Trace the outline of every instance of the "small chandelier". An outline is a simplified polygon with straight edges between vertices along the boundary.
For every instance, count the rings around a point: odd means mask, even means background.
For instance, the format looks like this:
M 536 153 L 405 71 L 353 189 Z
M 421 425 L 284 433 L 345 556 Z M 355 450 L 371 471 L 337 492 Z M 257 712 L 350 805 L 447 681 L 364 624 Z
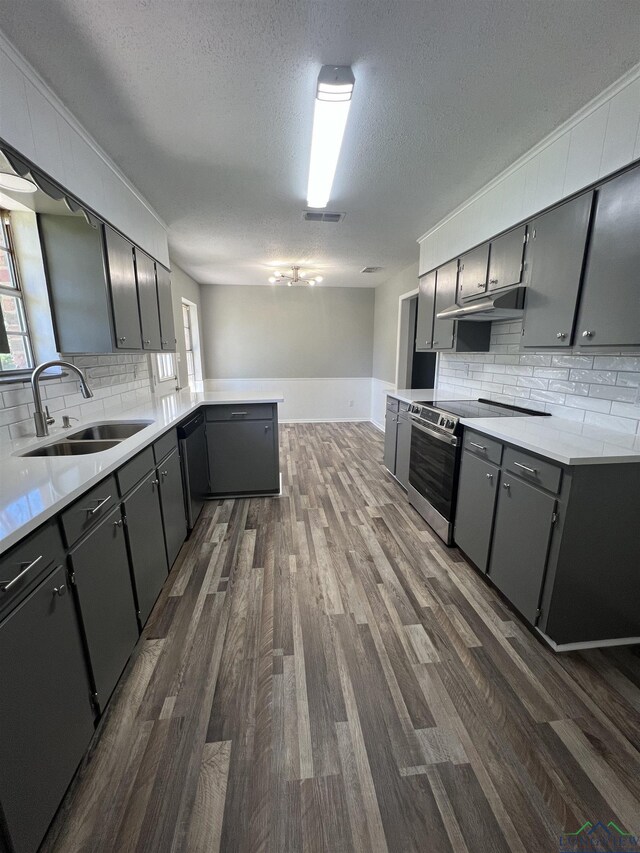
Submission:
M 292 286 L 298 284 L 313 286 L 322 282 L 322 276 L 307 277 L 305 273 L 301 271 L 300 267 L 295 265 L 291 267 L 291 274 L 276 271 L 269 277 L 268 281 L 272 284 L 278 284 L 286 282 L 288 286 Z

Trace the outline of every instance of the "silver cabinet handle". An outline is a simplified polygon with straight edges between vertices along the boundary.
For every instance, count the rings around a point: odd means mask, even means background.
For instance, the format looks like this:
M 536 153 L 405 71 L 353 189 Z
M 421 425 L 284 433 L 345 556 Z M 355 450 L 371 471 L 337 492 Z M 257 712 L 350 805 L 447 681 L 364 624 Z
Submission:
M 265 425 L 264 427 L 264 431 L 265 433 L 269 431 L 270 429 L 270 425 Z
M 585 338 L 589 338 L 593 336 L 594 335 L 594 331 L 590 330 L 585 330 L 584 332 L 583 330 L 582 336 Z
M 566 338 L 567 334 L 564 332 L 559 332 L 556 334 L 556 338 L 562 340 Z
M 5 593 L 7 592 L 42 559 L 42 555 L 40 555 L 29 563 L 26 566 L 17 576 L 10 581 L 6 582 L 0 582 L 0 592 Z M 24 563 L 19 564 L 24 566 Z
M 499 281 L 497 278 L 493 278 L 489 280 L 490 285 L 491 284 L 495 284 L 494 285 L 498 284 L 498 280 Z
M 503 483 L 503 488 L 504 488 L 508 490 L 510 489 L 510 483 L 504 482 Z
M 492 480 L 494 475 L 491 473 L 487 473 L 486 476 L 487 479 L 491 481 Z
M 232 412 L 231 415 L 232 417 L 241 416 L 247 416 L 249 412 L 245 411 L 240 411 L 238 412 Z
M 151 484 L 154 486 L 159 485 L 160 482 L 159 479 L 156 478 L 151 481 Z
M 523 470 L 531 474 L 535 475 L 538 473 L 537 469 L 529 467 L 521 463 L 515 462 L 513 463 L 514 467 L 518 467 Z
M 123 520 L 121 519 L 118 520 L 113 522 L 113 526 L 116 528 L 122 527 L 123 524 Z
M 54 596 L 62 596 L 65 594 L 65 590 L 66 588 L 64 584 L 61 584 L 60 587 L 54 587 L 52 591 Z
M 93 508 L 85 507 L 81 508 L 90 515 L 92 515 L 99 511 L 107 502 L 111 500 L 111 496 L 110 495 L 103 499 L 93 499 L 100 502 Z
M 432 343 L 433 346 L 435 346 L 439 345 L 439 341 L 434 340 Z
M 486 285 L 486 283 L 484 282 L 480 282 L 476 284 L 477 288 L 481 288 L 484 289 Z
M 478 449 L 482 451 L 486 451 L 487 450 L 486 446 L 478 445 L 480 444 L 470 441 L 469 440 L 469 445 Z
M 146 339 L 145 341 L 144 339 L 144 344 L 147 345 L 149 345 L 151 343 L 150 339 Z
M 161 472 L 161 475 L 164 479 L 164 477 L 168 476 L 168 471 L 166 470 Z
M 125 342 L 126 340 L 126 336 L 122 336 L 117 339 L 121 342 Z

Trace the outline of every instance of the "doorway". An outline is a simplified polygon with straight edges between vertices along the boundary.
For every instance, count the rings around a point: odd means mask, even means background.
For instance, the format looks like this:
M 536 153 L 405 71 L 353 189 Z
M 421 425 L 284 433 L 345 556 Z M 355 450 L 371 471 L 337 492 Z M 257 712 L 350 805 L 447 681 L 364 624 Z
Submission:
M 397 388 L 410 389 L 432 389 L 435 384 L 436 362 L 436 353 L 423 353 L 415 351 L 416 330 L 418 307 L 418 291 L 414 290 L 401 296 L 399 302 L 396 383 Z

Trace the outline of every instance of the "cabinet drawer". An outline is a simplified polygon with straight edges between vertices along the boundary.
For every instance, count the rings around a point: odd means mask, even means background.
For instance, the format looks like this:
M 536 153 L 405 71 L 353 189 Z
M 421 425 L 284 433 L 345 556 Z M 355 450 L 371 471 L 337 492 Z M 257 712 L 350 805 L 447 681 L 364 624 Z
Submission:
M 275 413 L 275 404 L 247 404 L 237 403 L 239 404 L 212 406 L 206 408 L 206 421 L 242 421 L 272 419 Z
M 513 447 L 506 447 L 504 455 L 503 468 L 508 471 L 521 477 L 525 480 L 554 493 L 559 491 L 562 469 L 551 463 L 540 459 Z
M 500 442 L 490 438 L 482 434 L 468 430 L 465 427 L 463 445 L 464 449 L 476 455 L 497 465 L 501 464 L 503 446 Z
M 399 401 L 395 398 L 387 396 L 386 401 L 386 407 L 387 411 L 396 412 L 399 410 Z
M 402 413 L 408 413 L 409 407 L 409 403 L 401 401 L 399 403 L 399 412 Z
M 0 596 L 0 616 L 16 605 L 50 567 L 65 563 L 65 550 L 56 520 L 52 520 L 27 537 L 0 558 L 0 590 L 4 590 Z
M 110 476 L 87 492 L 70 507 L 62 512 L 60 516 L 66 542 L 69 547 L 90 529 L 114 507 L 118 500 L 118 495 L 115 478 Z
M 123 496 L 145 476 L 153 469 L 155 464 L 153 451 L 151 447 L 147 447 L 141 452 L 119 469 L 116 474 L 121 495 Z
M 173 450 L 177 447 L 177 434 L 175 429 L 171 429 L 153 444 L 153 452 L 156 464 L 158 463 L 168 455 Z

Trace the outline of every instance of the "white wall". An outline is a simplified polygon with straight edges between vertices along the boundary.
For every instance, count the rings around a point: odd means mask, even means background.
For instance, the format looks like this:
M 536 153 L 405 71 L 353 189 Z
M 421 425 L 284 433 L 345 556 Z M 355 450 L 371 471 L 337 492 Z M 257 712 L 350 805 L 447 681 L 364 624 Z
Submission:
M 169 260 L 165 225 L 141 195 L 26 61 L 0 32 L 0 138 L 13 147 L 157 259 L 168 266 Z
M 466 201 L 420 239 L 420 275 L 519 222 L 640 158 L 640 65 L 588 105 L 471 198 Z

